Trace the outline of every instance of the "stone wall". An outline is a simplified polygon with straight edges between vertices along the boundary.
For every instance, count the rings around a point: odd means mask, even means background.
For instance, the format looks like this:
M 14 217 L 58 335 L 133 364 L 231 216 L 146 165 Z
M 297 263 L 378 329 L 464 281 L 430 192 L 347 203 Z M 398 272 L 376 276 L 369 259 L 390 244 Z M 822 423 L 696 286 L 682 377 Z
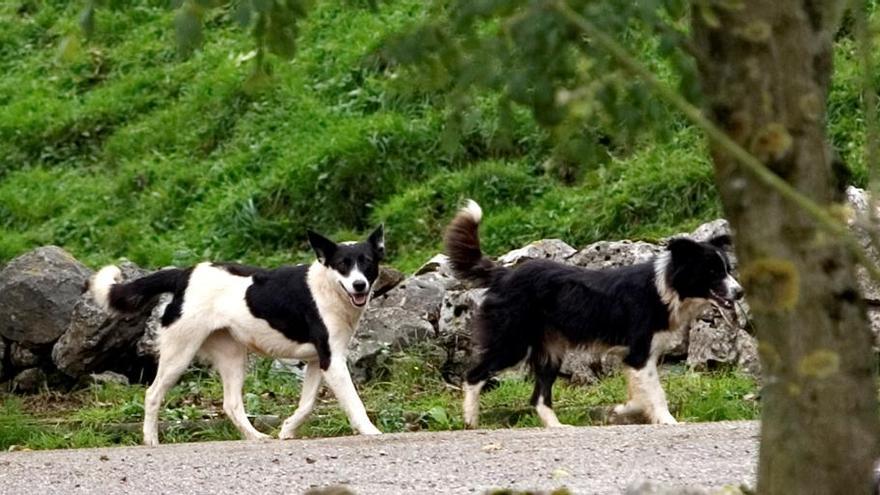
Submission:
M 134 381 L 149 382 L 155 371 L 155 341 L 162 312 L 169 299 L 166 294 L 137 315 L 111 316 L 99 308 L 83 290 L 91 271 L 59 247 L 47 246 L 33 250 L 9 262 L 0 272 L 0 384 L 17 392 L 30 392 L 48 386 L 69 387 L 96 373 L 108 371 L 119 373 Z M 383 268 L 371 302 L 351 346 L 349 361 L 354 378 L 361 383 L 380 375 L 390 354 L 415 347 L 442 357 L 444 377 L 451 383 L 459 383 L 470 358 L 470 322 L 485 290 L 467 287 L 451 275 L 444 256 L 437 255 L 409 277 L 389 268 Z M 665 360 L 683 362 L 694 369 L 711 369 L 719 365 L 732 365 L 757 376 L 760 370 L 746 304 L 741 304 L 734 314 L 723 315 L 712 307 L 673 343 Z M 497 257 L 500 263 L 511 266 L 537 257 L 594 269 L 622 266 L 647 261 L 663 249 L 666 239 L 655 243 L 626 241 L 602 241 L 577 249 L 557 239 L 541 240 Z M 575 383 L 590 383 L 614 371 L 619 362 L 616 356 L 573 351 L 567 357 L 562 371 Z M 851 212 L 850 225 L 874 258 L 880 262 L 878 251 L 870 245 L 868 203 L 865 192 L 851 187 L 847 192 Z M 863 271 L 858 274 L 875 335 L 880 335 L 880 292 Z M 702 240 L 729 231 L 724 219 L 702 225 L 686 235 Z M 125 279 L 137 278 L 148 272 L 130 263 L 121 264 Z

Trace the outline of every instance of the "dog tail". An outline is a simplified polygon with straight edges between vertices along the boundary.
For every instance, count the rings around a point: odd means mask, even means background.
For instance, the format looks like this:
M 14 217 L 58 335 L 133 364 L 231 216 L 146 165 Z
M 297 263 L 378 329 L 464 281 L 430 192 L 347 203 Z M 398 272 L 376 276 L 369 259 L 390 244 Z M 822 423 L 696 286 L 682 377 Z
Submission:
M 449 258 L 452 270 L 458 278 L 474 282 L 480 286 L 485 286 L 490 283 L 494 274 L 501 268 L 482 253 L 480 245 L 479 228 L 482 217 L 482 209 L 474 200 L 468 200 L 466 206 L 459 211 L 446 230 L 445 237 L 445 248 L 446 254 Z
M 127 283 L 120 283 L 122 279 L 121 270 L 116 266 L 110 265 L 102 268 L 88 281 L 88 289 L 97 304 L 107 312 L 132 313 L 144 308 L 156 295 L 169 292 L 177 292 L 185 288 L 188 282 L 190 270 L 178 269 L 174 268 L 162 270 Z

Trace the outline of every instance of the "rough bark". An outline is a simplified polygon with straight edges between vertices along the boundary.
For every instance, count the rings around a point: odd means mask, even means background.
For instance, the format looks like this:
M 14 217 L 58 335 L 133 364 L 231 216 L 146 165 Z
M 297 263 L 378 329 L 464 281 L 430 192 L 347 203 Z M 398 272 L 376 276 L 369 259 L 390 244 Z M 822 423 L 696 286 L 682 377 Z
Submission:
M 763 408 L 758 490 L 759 494 L 870 493 L 871 466 L 878 453 L 878 417 L 871 338 L 864 304 L 858 292 L 853 258 L 838 240 L 825 235 L 808 215 L 751 176 L 718 145 L 712 146 L 717 182 L 725 212 L 735 232 L 742 277 L 754 313 L 764 374 Z M 732 137 L 803 194 L 824 206 L 839 200 L 831 150 L 825 134 L 825 103 L 832 70 L 832 37 L 841 10 L 831 2 L 776 0 L 745 2 L 741 8 L 723 9 L 721 1 L 711 13 L 695 7 L 692 31 L 699 51 L 698 64 L 709 117 Z

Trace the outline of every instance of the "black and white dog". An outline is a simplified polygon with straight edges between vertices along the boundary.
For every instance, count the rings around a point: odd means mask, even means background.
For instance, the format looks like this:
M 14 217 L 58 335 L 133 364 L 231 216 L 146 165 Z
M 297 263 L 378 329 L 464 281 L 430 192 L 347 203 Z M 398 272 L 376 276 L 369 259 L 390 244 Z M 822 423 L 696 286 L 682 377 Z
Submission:
M 615 407 L 615 413 L 623 415 L 643 413 L 652 423 L 669 424 L 677 422 L 670 413 L 657 371 L 657 359 L 665 349 L 664 333 L 684 328 L 711 303 L 729 310 L 744 292 L 733 276 L 724 249 L 731 241 L 726 235 L 704 243 L 678 237 L 669 242 L 667 251 L 651 262 L 604 270 L 590 270 L 546 260 L 531 260 L 512 268 L 499 267 L 481 252 L 478 229 L 483 214 L 479 205 L 470 200 L 449 225 L 445 237 L 446 253 L 457 276 L 488 288 L 475 319 L 473 333 L 478 359 L 466 376 L 464 406 L 465 424 L 475 428 L 478 423 L 480 390 L 491 376 L 528 358 L 536 379 L 532 401 L 543 424 L 548 427 L 562 426 L 551 407 L 551 390 L 566 350 L 571 347 L 608 349 L 615 348 L 626 353 L 623 361 L 628 384 L 628 402 Z
M 280 439 L 292 438 L 314 407 L 322 377 L 334 393 L 356 432 L 372 435 L 381 433 L 370 420 L 351 380 L 346 362 L 347 347 L 367 303 L 384 254 L 384 231 L 380 225 L 365 242 L 338 244 L 314 232 L 308 232 L 309 241 L 318 258 L 313 264 L 278 268 L 270 270 L 231 264 L 202 263 L 188 269 L 166 269 L 128 283 L 118 283 L 122 274 L 117 266 L 103 267 L 90 282 L 90 291 L 97 302 L 109 311 L 133 312 L 154 300 L 154 296 L 163 293 L 174 294 L 161 319 L 158 372 L 145 397 L 144 444 L 158 446 L 158 412 L 164 396 L 197 355 L 210 361 L 220 374 L 224 390 L 224 412 L 246 439 L 254 440 L 268 437 L 255 429 L 246 417 L 242 397 L 248 350 L 277 358 L 294 358 L 307 362 L 298 409 L 282 424 Z

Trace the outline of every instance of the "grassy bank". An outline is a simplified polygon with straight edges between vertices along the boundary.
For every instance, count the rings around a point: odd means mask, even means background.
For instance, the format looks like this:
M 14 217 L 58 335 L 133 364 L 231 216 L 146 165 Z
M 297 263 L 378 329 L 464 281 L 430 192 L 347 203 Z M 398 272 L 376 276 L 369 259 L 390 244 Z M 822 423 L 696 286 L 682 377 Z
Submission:
M 662 136 L 647 136 L 633 149 L 608 148 L 608 156 L 582 164 L 579 180 L 565 186 L 542 167 L 549 154 L 547 136 L 522 112 L 514 112 L 513 137 L 502 146 L 489 94 L 458 140 L 447 139 L 443 98 L 414 86 L 377 56 L 386 38 L 426 16 L 429 8 L 422 0 L 389 0 L 373 11 L 357 2 L 319 2 L 304 23 L 297 56 L 292 62 L 275 61 L 272 83 L 256 88 L 247 85 L 253 41 L 221 10 L 208 19 L 205 48 L 186 60 L 177 53 L 167 2 L 143 0 L 124 8 L 99 8 L 95 37 L 83 40 L 76 24 L 79 2 L 16 0 L 0 5 L 0 194 L 0 263 L 40 244 L 59 244 L 93 266 L 124 256 L 148 267 L 190 263 L 207 258 L 271 264 L 306 259 L 305 228 L 314 227 L 336 236 L 352 236 L 381 221 L 387 222 L 392 263 L 409 270 L 439 249 L 439 231 L 460 199 L 474 196 L 487 209 L 486 248 L 495 254 L 541 237 L 560 237 L 575 245 L 606 238 L 649 238 L 685 230 L 720 214 L 705 146 L 696 130 L 674 121 Z M 863 141 L 856 66 L 850 40 L 840 40 L 829 123 L 835 141 L 859 183 L 864 181 L 858 145 Z

